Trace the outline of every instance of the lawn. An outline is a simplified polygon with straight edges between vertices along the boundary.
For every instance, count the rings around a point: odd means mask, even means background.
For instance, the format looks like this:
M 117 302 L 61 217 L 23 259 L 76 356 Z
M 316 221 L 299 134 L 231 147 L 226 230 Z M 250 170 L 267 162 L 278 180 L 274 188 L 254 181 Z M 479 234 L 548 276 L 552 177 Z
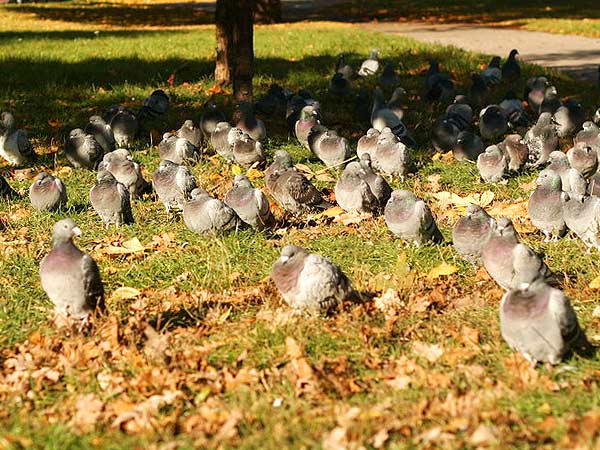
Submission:
M 46 20 L 5 7 L 0 8 L 0 58 L 3 79 L 0 104 L 13 112 L 41 155 L 33 173 L 0 168 L 13 186 L 25 192 L 36 172 L 44 168 L 60 175 L 68 187 L 68 210 L 58 213 L 34 213 L 27 199 L 0 203 L 0 365 L 0 448 L 112 449 L 233 448 L 477 448 L 586 448 L 598 440 L 600 362 L 575 356 L 558 367 L 532 369 L 500 339 L 497 307 L 503 291 L 481 270 L 474 269 L 460 259 L 450 244 L 408 247 L 391 236 L 381 218 L 346 224 L 316 215 L 263 234 L 249 231 L 222 236 L 200 237 L 188 231 L 181 220 L 166 217 L 163 206 L 149 198 L 134 202 L 135 225 L 105 229 L 89 206 L 88 193 L 95 176 L 89 172 L 70 169 L 60 151 L 64 134 L 116 102 L 135 106 L 155 88 L 164 88 L 172 99 L 168 117 L 153 124 L 154 139 L 189 118 L 197 119 L 212 88 L 214 29 L 180 23 L 123 30 L 120 24 L 80 24 L 57 16 Z M 319 22 L 256 28 L 256 89 L 260 95 L 274 81 L 291 89 L 306 88 L 322 101 L 325 124 L 356 142 L 365 130 L 352 119 L 353 99 L 331 98 L 325 89 L 339 52 L 345 52 L 356 67 L 372 47 L 400 67 L 401 84 L 412 96 L 406 122 L 418 141 L 419 172 L 396 186 L 409 187 L 428 201 L 447 240 L 462 210 L 433 196 L 448 191 L 462 196 L 490 191 L 495 195 L 490 207 L 499 214 L 514 210 L 521 213 L 536 174 L 528 173 L 499 185 L 479 183 L 475 166 L 440 159 L 427 144 L 430 123 L 441 113 L 441 107 L 421 100 L 424 69 L 429 58 L 437 57 L 463 88 L 487 56 L 354 29 L 346 24 Z M 48 251 L 52 224 L 65 215 L 77 220 L 84 234 L 76 243 L 98 260 L 107 293 L 108 315 L 97 320 L 92 335 L 82 336 L 55 329 L 49 319 L 52 306 L 39 285 L 38 263 Z M 270 268 L 282 245 L 298 244 L 338 262 L 359 290 L 375 298 L 360 305 L 348 304 L 330 318 L 290 315 L 269 278 Z M 547 244 L 523 219 L 517 223 L 524 242 L 544 254 L 548 265 L 564 279 L 564 291 L 571 297 L 583 327 L 594 342 L 600 342 L 600 317 L 594 313 L 600 293 L 588 285 L 598 274 L 598 252 L 587 254 L 581 241 L 568 239 Z M 232 168 L 216 158 L 207 158 L 192 168 L 202 185 L 222 196 L 233 180 Z M 269 154 L 281 147 L 315 170 L 324 168 L 286 133 L 281 120 L 267 119 Z M 600 103 L 598 94 L 562 75 L 550 73 L 562 96 L 579 95 L 590 112 Z M 133 155 L 143 165 L 148 179 L 158 164 L 158 152 L 143 135 Z M 119 256 L 109 255 L 107 250 L 137 237 L 145 250 Z M 430 271 L 446 263 L 457 271 L 439 277 Z M 536 66 L 524 66 L 524 77 L 543 72 Z M 227 95 L 218 97 L 223 108 L 232 111 Z M 318 182 L 320 188 L 333 189 L 333 182 Z M 43 7 L 69 9 L 68 3 Z M 371 89 L 374 80 L 357 82 Z

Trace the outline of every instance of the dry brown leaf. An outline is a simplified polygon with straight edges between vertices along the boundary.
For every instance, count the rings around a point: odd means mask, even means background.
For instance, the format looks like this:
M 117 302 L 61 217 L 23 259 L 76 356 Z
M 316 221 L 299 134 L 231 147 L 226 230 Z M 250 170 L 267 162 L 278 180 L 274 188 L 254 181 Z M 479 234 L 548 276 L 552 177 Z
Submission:
M 131 239 L 123 242 L 118 246 L 112 244 L 105 247 L 101 247 L 96 251 L 101 254 L 105 254 L 111 256 L 116 256 L 136 254 L 143 254 L 146 249 L 140 242 L 138 238 L 136 237 Z
M 115 302 L 125 300 L 137 298 L 142 292 L 132 287 L 121 287 L 112 292 L 110 300 Z
M 429 344 L 418 341 L 414 341 L 412 347 L 413 353 L 418 356 L 422 357 L 431 363 L 435 363 L 444 353 L 444 349 L 440 345 L 436 344 Z
M 334 218 L 341 215 L 345 213 L 345 212 L 342 208 L 338 206 L 334 206 L 324 211 L 316 216 L 319 217 Z
M 466 208 L 471 204 L 475 204 L 484 207 L 488 206 L 494 199 L 494 193 L 489 190 L 482 193 L 475 193 L 462 197 L 457 194 L 445 191 L 433 193 L 433 197 L 440 201 L 441 205 L 452 205 L 457 207 Z
M 471 435 L 469 439 L 470 443 L 475 446 L 488 445 L 496 441 L 496 435 L 497 431 L 494 427 L 483 424 L 480 424 L 477 428 Z
M 401 302 L 400 298 L 396 290 L 389 288 L 383 293 L 379 296 L 374 299 L 374 305 L 379 311 L 383 312 L 386 317 L 395 315 L 399 311 L 405 306 L 403 302 Z
M 76 397 L 75 402 L 75 411 L 71 422 L 75 430 L 80 433 L 87 433 L 93 430 L 100 418 L 105 404 L 93 393 L 83 394 Z
M 400 375 L 396 377 L 391 379 L 385 380 L 386 384 L 394 389 L 398 390 L 402 390 L 405 389 L 410 386 L 410 385 L 412 381 L 412 377 L 405 375 Z
M 319 173 L 316 175 L 316 179 L 323 182 L 330 182 L 335 183 L 337 180 L 330 175 L 329 173 L 325 172 L 323 173 Z
M 371 219 L 373 216 L 369 213 L 361 213 L 353 211 L 354 212 L 346 212 L 339 215 L 334 218 L 333 223 L 341 223 L 345 225 L 357 224 L 365 220 Z M 334 208 L 329 208 L 332 209 Z

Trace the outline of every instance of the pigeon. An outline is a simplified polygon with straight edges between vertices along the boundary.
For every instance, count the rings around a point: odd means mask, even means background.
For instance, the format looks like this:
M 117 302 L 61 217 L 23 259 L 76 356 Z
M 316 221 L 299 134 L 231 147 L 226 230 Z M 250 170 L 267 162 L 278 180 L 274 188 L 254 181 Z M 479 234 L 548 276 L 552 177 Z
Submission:
M 396 73 L 394 69 L 393 63 L 387 61 L 382 72 L 378 79 L 381 86 L 386 87 L 393 87 L 400 82 L 400 78 Z
M 373 166 L 391 177 L 398 177 L 403 180 L 408 171 L 411 164 L 411 156 L 408 148 L 388 129 L 384 129 L 379 135 L 377 145 L 375 151 L 371 156 Z
M 518 243 L 513 248 L 511 257 L 512 271 L 512 276 L 507 287 L 510 289 L 515 289 L 519 286 L 525 283 L 530 284 L 538 280 L 542 280 L 547 283 L 556 283 L 555 276 L 539 256 L 528 247 L 522 243 Z
M 555 151 L 558 147 L 559 142 L 556 130 L 550 113 L 546 112 L 540 115 L 537 122 L 525 135 L 523 139 L 529 150 L 529 157 L 528 166 L 533 167 L 537 167 L 546 163 L 551 152 Z
M 242 101 L 235 106 L 232 124 L 246 133 L 256 141 L 262 141 L 266 139 L 267 135 L 265 126 L 263 121 L 255 117 L 254 111 L 252 105 L 248 102 Z
M 65 184 L 57 177 L 55 177 L 45 172 L 41 172 L 36 177 L 29 190 L 29 197 L 32 205 L 35 209 L 45 211 L 55 211 L 63 207 L 67 204 L 67 194 Z
M 29 141 L 27 134 L 24 130 L 17 129 L 13 114 L 9 112 L 2 112 L 0 115 L 0 154 L 11 166 L 20 167 L 24 166 L 27 162 L 32 162 L 37 158 Z
M 104 154 L 103 149 L 92 134 L 86 134 L 81 128 L 77 128 L 71 131 L 65 142 L 64 152 L 67 159 L 74 168 L 83 168 L 91 170 L 95 170 L 102 159 Z
M 232 129 L 231 125 L 227 122 L 219 122 L 215 127 L 213 131 L 210 135 L 210 141 L 213 148 L 216 152 L 228 162 L 234 162 L 233 149 L 231 145 L 230 145 L 228 137 Z
M 379 202 L 371 190 L 370 186 L 362 176 L 362 169 L 359 162 L 351 162 L 346 167 L 340 176 L 334 188 L 337 204 L 347 212 L 356 211 L 362 213 L 374 213 L 379 207 Z
M 317 122 L 311 129 L 308 134 L 307 141 L 308 148 L 316 155 L 319 151 L 318 147 L 319 147 L 322 140 L 330 133 L 335 133 L 335 131 L 330 130 L 326 127 Z
M 20 197 L 18 193 L 12 189 L 12 188 L 8 183 L 5 178 L 1 175 L 0 176 L 0 199 L 4 199 L 9 200 L 16 199 Z
M 372 127 L 381 132 L 384 128 L 388 128 L 399 138 L 408 137 L 408 131 L 403 123 L 393 111 L 389 109 L 385 103 L 383 92 L 378 86 L 374 92 L 374 100 L 372 109 L 371 120 Z
M 189 230 L 199 234 L 222 232 L 236 230 L 241 226 L 241 221 L 234 210 L 221 201 L 212 197 L 204 189 L 196 188 L 190 192 L 191 199 L 183 204 L 183 217 L 185 225 Z
M 360 158 L 361 156 L 366 153 L 370 155 L 374 154 L 376 149 L 380 131 L 374 128 L 370 128 L 365 135 L 361 137 L 358 141 L 357 146 L 357 154 Z
M 513 276 L 512 257 L 513 251 L 518 243 L 518 239 L 512 222 L 507 218 L 500 218 L 492 223 L 490 235 L 481 252 L 481 260 L 486 270 L 493 279 L 503 288 L 508 291 Z
M 90 256 L 80 250 L 73 242 L 73 236 L 80 235 L 81 231 L 75 222 L 71 219 L 62 219 L 54 225 L 52 235 L 53 247 L 40 263 L 39 274 L 42 287 L 54 305 L 57 314 L 80 322 L 80 331 L 87 323 L 91 314 L 104 309 L 104 290 L 97 264 Z
M 394 90 L 390 99 L 387 103 L 387 107 L 401 120 L 403 119 L 405 111 L 405 107 L 404 105 L 407 94 L 407 92 L 403 87 L 398 87 L 394 89 Z
M 582 143 L 588 145 L 595 145 L 600 146 L 600 128 L 593 121 L 587 121 L 582 124 L 582 130 L 578 132 L 574 139 L 574 144 Z
M 593 122 L 598 125 L 600 125 L 600 108 L 598 108 L 595 112 L 593 118 Z M 600 65 L 599 67 L 599 73 L 600 71 Z
M 555 114 L 562 104 L 562 102 L 558 96 L 557 90 L 555 86 L 548 86 L 545 91 L 544 98 L 540 107 L 539 114 L 546 112 L 553 114 Z
M 211 137 L 212 142 L 212 134 L 220 123 L 227 123 L 224 113 L 217 109 L 217 105 L 211 99 L 205 103 L 206 110 L 201 116 L 199 120 L 199 126 L 202 131 L 204 137 Z
M 543 363 L 558 364 L 572 350 L 582 345 L 587 346 L 587 340 L 579 325 L 575 312 L 572 307 L 569 300 L 562 291 L 551 287 L 542 280 L 538 280 L 531 284 L 525 283 L 506 293 L 501 300 L 500 309 L 500 328 L 502 336 L 511 349 L 519 352 L 533 365 L 539 362 Z
M 227 193 L 224 200 L 225 204 L 234 210 L 241 220 L 252 227 L 260 230 L 271 227 L 275 221 L 271 211 L 269 203 L 264 193 L 259 189 L 254 188 L 249 179 L 244 174 L 239 174 L 235 176 L 233 187 Z
M 506 132 L 508 128 L 508 120 L 505 111 L 498 105 L 490 105 L 480 111 L 479 124 L 479 129 L 482 138 L 487 141 L 493 141 L 503 136 Z
M 136 135 L 137 135 L 139 127 L 138 119 L 132 111 L 124 107 L 119 107 L 118 111 L 112 118 L 110 122 L 110 127 L 113 133 L 116 145 L 120 147 L 128 147 L 132 145 Z
M 581 239 L 588 248 L 595 248 L 600 250 L 600 198 L 587 195 L 585 185 L 574 186 L 571 192 L 567 196 L 563 196 L 563 213 L 566 226 Z
M 374 171 L 372 167 L 371 157 L 370 157 L 369 153 L 365 153 L 360 156 L 360 163 L 362 170 L 362 177 L 369 186 L 371 191 L 378 201 L 378 210 L 382 212 L 391 195 L 392 189 L 385 179 Z
M 371 100 L 368 91 L 364 88 L 360 88 L 360 89 L 355 98 L 354 107 L 354 115 L 356 120 L 361 124 L 370 124 L 371 118 L 372 107 L 371 106 Z M 395 113 L 397 111 L 391 110 Z
M 168 214 L 173 210 L 178 211 L 182 211 L 184 203 L 190 198 L 192 190 L 196 188 L 196 180 L 188 167 L 176 164 L 167 160 L 162 160 L 159 165 L 158 169 L 154 172 L 152 183 L 160 201 L 164 204 Z
M 337 166 L 342 164 L 352 156 L 353 152 L 346 138 L 338 136 L 337 132 L 333 130 L 328 130 L 318 142 L 318 144 L 311 147 L 316 156 L 327 166 Z
M 118 149 L 104 155 L 103 159 L 98 166 L 98 170 L 106 170 L 113 174 L 117 181 L 125 186 L 130 193 L 131 200 L 140 198 L 145 193 L 150 191 L 150 184 L 143 177 L 139 164 L 133 160 L 131 155 L 127 149 Z
M 516 49 L 512 49 L 506 62 L 502 65 L 501 69 L 502 75 L 502 79 L 506 80 L 511 83 L 516 81 L 520 78 L 521 74 L 521 69 L 518 61 L 516 57 L 519 53 Z
M 470 131 L 462 131 L 457 135 L 456 142 L 452 150 L 454 158 L 458 161 L 463 161 L 468 160 L 473 161 L 477 161 L 478 156 L 483 152 L 483 144 L 481 138 Z
M 320 119 L 320 105 L 318 101 L 314 100 L 309 92 L 304 90 L 299 90 L 298 93 L 290 97 L 287 103 L 286 114 L 286 120 L 289 132 L 294 132 L 295 125 L 300 116 L 301 111 L 306 105 L 311 105 L 319 112 L 318 116 Z
M 546 89 L 549 85 L 549 81 L 546 77 L 540 76 L 542 77 L 532 77 L 527 80 L 525 89 L 524 93 L 524 97 L 527 101 L 529 106 L 535 113 L 539 114 L 542 103 L 545 95 Z
M 490 237 L 495 220 L 482 208 L 476 204 L 472 204 L 467 207 L 466 215 L 458 220 L 453 228 L 452 237 L 454 247 L 461 256 L 472 264 L 476 265 L 480 264 L 482 251 Z
M 355 299 L 357 295 L 352 288 L 351 283 L 338 266 L 320 255 L 309 253 L 304 249 L 293 245 L 287 245 L 282 250 L 280 256 L 273 265 L 271 276 L 285 302 L 293 309 L 312 313 L 325 312 L 347 299 Z
M 574 135 L 582 126 L 585 120 L 585 116 L 583 107 L 575 98 L 570 98 L 565 103 L 565 104 L 559 107 L 554 114 L 553 119 L 556 125 L 556 130 L 559 137 L 563 138 Z
M 508 120 L 508 127 L 514 130 L 528 127 L 530 124 L 530 119 L 521 100 L 517 98 L 514 91 L 508 91 L 500 103 L 499 106 L 503 109 Z
M 144 100 L 141 108 L 138 114 L 140 120 L 152 119 L 161 116 L 165 115 L 168 110 L 170 101 L 169 97 L 161 88 L 152 92 L 151 95 Z
M 114 150 L 115 141 L 113 132 L 111 128 L 107 123 L 104 118 L 94 115 L 89 118 L 89 122 L 84 129 L 84 133 L 92 135 L 102 148 L 105 154 Z
M 176 134 L 178 138 L 183 138 L 190 142 L 194 146 L 199 149 L 201 147 L 203 136 L 201 128 L 195 126 L 194 121 L 187 119 L 182 125 Z
M 268 116 L 272 116 L 276 115 L 280 116 L 285 113 L 287 101 L 284 89 L 276 83 L 270 84 L 270 87 L 266 94 L 255 103 L 255 111 Z
M 439 72 L 439 64 L 436 60 L 432 60 L 429 62 L 430 66 L 426 74 L 425 84 L 427 89 L 426 98 L 433 101 L 448 102 L 455 98 L 455 89 L 454 84 L 448 74 L 442 73 Z
M 303 212 L 318 209 L 326 209 L 332 206 L 328 202 L 324 201 L 316 187 L 302 174 L 293 167 L 291 159 L 285 151 L 280 150 L 276 152 L 274 162 L 265 173 L 266 183 L 273 197 L 283 209 L 294 214 L 299 214 Z
M 559 174 L 561 178 L 562 190 L 566 192 L 570 191 L 569 173 L 571 169 L 569 161 L 566 154 L 558 150 L 551 152 L 548 159 L 550 163 L 546 168 L 546 169 L 554 171 Z
M 457 128 L 462 131 L 470 128 L 473 117 L 473 109 L 468 103 L 467 98 L 463 95 L 456 95 L 454 101 L 446 109 L 445 114 L 445 118 L 455 124 Z
M 562 182 L 559 174 L 552 170 L 546 169 L 541 172 L 536 180 L 537 187 L 529 198 L 528 211 L 532 224 L 541 231 L 545 236 L 545 241 L 556 240 L 564 235 L 566 228 L 562 208 Z
M 235 163 L 245 168 L 248 168 L 263 164 L 266 159 L 266 157 L 260 142 L 255 140 L 248 134 L 244 132 L 239 138 L 236 138 L 232 145 L 232 150 Z
M 300 118 L 296 121 L 295 126 L 295 134 L 297 139 L 304 147 L 309 148 L 308 143 L 308 137 L 312 128 L 319 123 L 319 114 L 318 110 L 312 105 L 308 105 L 303 107 L 300 113 Z
M 523 141 L 522 137 L 517 134 L 512 134 L 505 137 L 503 141 L 496 146 L 502 151 L 506 158 L 508 163 L 508 170 L 515 172 L 519 172 L 524 167 L 528 160 L 529 153 L 527 145 Z
M 456 146 L 459 135 L 461 131 L 454 121 L 448 120 L 445 115 L 436 120 L 433 124 L 431 130 L 431 137 L 433 146 L 437 152 L 445 153 L 451 150 Z
M 92 206 L 104 223 L 107 229 L 112 224 L 118 227 L 124 224 L 132 224 L 134 221 L 130 200 L 130 194 L 127 188 L 123 184 L 118 182 L 109 171 L 103 170 L 97 173 L 97 183 L 90 189 L 90 201 Z
M 588 181 L 588 184 L 586 192 L 588 195 L 598 197 L 600 198 L 600 172 L 598 172 L 592 176 Z
M 405 190 L 394 190 L 384 209 L 384 218 L 387 225 L 394 235 L 405 241 L 411 242 L 418 246 L 430 240 L 435 243 L 443 243 L 443 237 L 436 224 L 432 214 L 426 203 L 422 200 L 417 198 L 412 192 Z
M 376 49 L 372 49 L 370 53 L 369 58 L 363 61 L 359 70 L 358 75 L 362 77 L 366 77 L 374 75 L 379 71 L 380 65 L 378 57 L 378 52 Z
M 196 162 L 200 156 L 198 148 L 185 138 L 176 135 L 168 132 L 163 135 L 163 140 L 158 145 L 159 156 L 161 160 L 168 160 L 177 164 L 192 163 Z
M 491 60 L 487 67 L 482 71 L 481 76 L 484 82 L 487 86 L 492 87 L 498 85 L 502 80 L 502 71 L 500 67 L 501 58 L 498 56 L 494 56 Z
M 336 66 L 336 72 L 341 74 L 345 79 L 349 81 L 354 78 L 354 69 L 349 65 L 345 61 L 345 56 L 343 53 L 338 55 L 338 58 Z
M 469 98 L 474 106 L 480 106 L 484 104 L 489 93 L 489 88 L 485 80 L 482 75 L 478 74 L 471 74 L 472 84 L 469 90 Z
M 492 145 L 484 149 L 486 150 L 477 157 L 477 167 L 482 180 L 485 182 L 490 182 L 494 183 L 502 180 L 508 168 L 506 157 L 500 149 L 496 145 Z
M 332 77 L 329 83 L 328 89 L 330 94 L 334 95 L 338 95 L 345 96 L 350 95 L 352 91 L 350 83 L 346 78 L 344 78 L 343 74 L 336 72 Z
M 591 177 L 598 170 L 598 155 L 597 150 L 599 147 L 594 147 L 583 144 L 576 144 L 574 147 L 568 150 L 567 156 L 570 166 L 580 172 L 586 179 Z

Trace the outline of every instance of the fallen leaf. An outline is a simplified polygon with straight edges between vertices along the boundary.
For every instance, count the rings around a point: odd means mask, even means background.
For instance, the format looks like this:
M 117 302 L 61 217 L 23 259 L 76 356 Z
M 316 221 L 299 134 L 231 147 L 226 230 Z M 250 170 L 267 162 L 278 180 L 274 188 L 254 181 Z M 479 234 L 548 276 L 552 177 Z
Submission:
M 428 279 L 433 279 L 438 278 L 442 276 L 447 276 L 455 273 L 459 270 L 456 266 L 452 265 L 442 262 L 441 264 L 431 269 L 427 275 Z
M 236 176 L 242 174 L 242 170 L 240 166 L 236 165 L 232 165 L 231 167 L 231 171 L 234 176 Z
M 111 301 L 119 301 L 137 298 L 142 292 L 134 288 L 128 287 L 120 287 L 114 291 L 110 297 Z
M 325 172 L 326 173 L 320 173 L 316 175 L 316 179 L 323 182 L 334 182 L 338 181 L 329 174 Z
M 253 168 L 250 168 L 246 173 L 247 178 L 252 181 L 260 178 L 264 176 L 264 173 L 261 171 L 257 169 Z
M 475 446 L 488 445 L 496 440 L 496 433 L 494 428 L 488 425 L 480 424 L 477 428 L 471 435 L 469 439 L 470 443 Z
M 600 289 L 600 275 L 599 275 L 591 281 L 588 286 L 591 289 Z
M 342 208 L 338 206 L 334 206 L 324 211 L 317 216 L 320 217 L 334 218 L 341 215 L 345 213 L 345 212 Z
M 127 255 L 141 253 L 145 252 L 145 247 L 142 245 L 137 237 L 132 238 L 132 239 L 122 242 L 120 246 L 110 245 L 106 247 L 101 247 L 98 253 L 114 256 Z
M 413 353 L 418 356 L 422 357 L 431 363 L 435 363 L 444 353 L 444 349 L 440 345 L 436 344 L 428 344 L 418 341 L 414 341 L 412 347 Z

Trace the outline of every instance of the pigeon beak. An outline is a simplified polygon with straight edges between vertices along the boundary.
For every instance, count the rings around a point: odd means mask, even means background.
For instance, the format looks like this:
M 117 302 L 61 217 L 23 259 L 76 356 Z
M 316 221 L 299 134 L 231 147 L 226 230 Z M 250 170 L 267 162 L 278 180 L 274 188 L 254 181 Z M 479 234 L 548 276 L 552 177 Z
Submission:
M 287 256 L 280 256 L 280 261 L 283 263 L 287 262 L 289 259 L 289 257 Z
M 80 228 L 78 227 L 74 227 L 73 229 L 72 227 L 72 231 L 74 235 L 80 236 L 82 233 Z

